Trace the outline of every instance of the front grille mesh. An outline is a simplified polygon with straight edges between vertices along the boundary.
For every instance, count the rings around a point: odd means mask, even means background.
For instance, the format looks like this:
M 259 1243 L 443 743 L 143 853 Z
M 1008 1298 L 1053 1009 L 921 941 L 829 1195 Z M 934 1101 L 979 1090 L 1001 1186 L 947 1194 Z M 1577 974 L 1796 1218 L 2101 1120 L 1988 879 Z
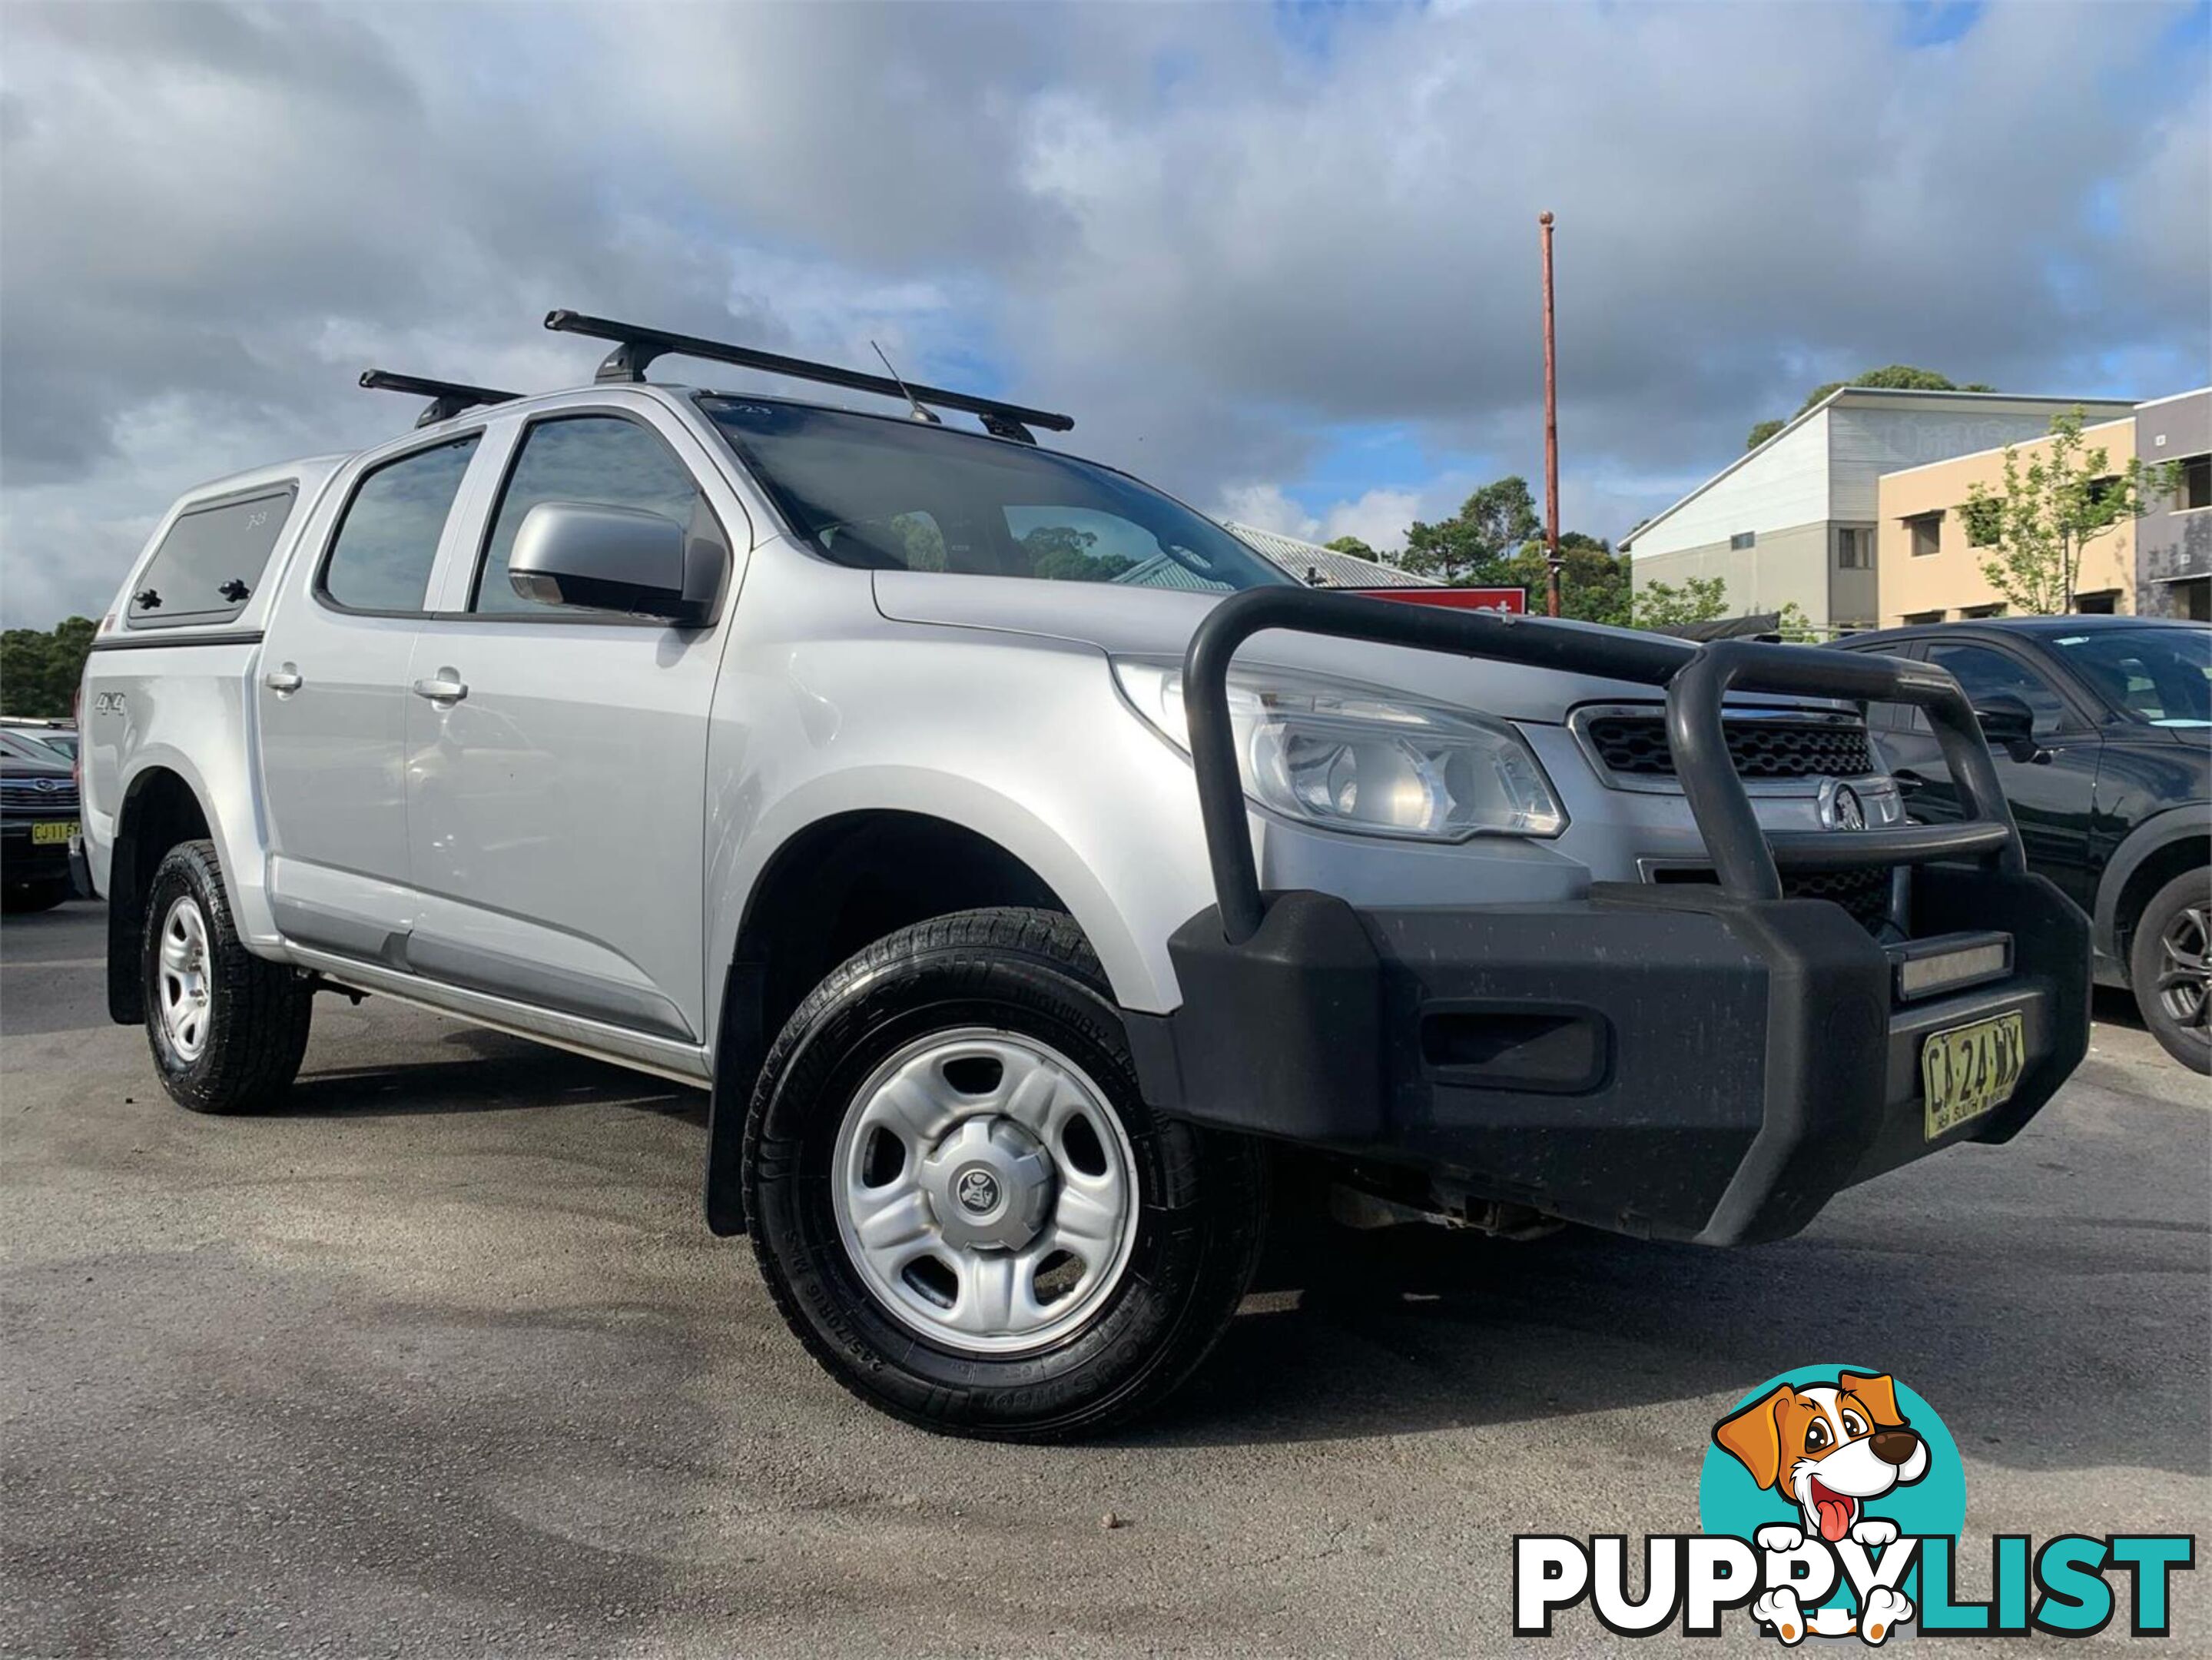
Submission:
M 1877 770 L 1865 727 L 1856 721 L 1836 722 L 1735 718 L 1723 723 L 1729 752 L 1737 774 L 1745 779 L 1784 779 L 1863 776 Z M 1676 769 L 1666 735 L 1662 715 L 1604 714 L 1588 722 L 1587 735 L 1607 769 L 1621 775 L 1673 777 Z
M 1889 919 L 1893 872 L 1887 867 L 1837 871 L 1784 873 L 1782 878 L 1784 897 L 1827 900 L 1840 906 L 1871 933 L 1879 933 Z M 1661 883 L 1714 883 L 1717 879 L 1713 870 L 1693 867 L 1662 867 L 1651 873 L 1652 880 Z
M 0 806 L 10 810 L 56 815 L 74 814 L 79 808 L 79 796 L 73 782 L 58 778 L 52 781 L 56 787 L 45 790 L 31 781 L 20 779 L 0 779 Z
M 1784 873 L 1783 882 L 1785 897 L 1828 900 L 1841 906 L 1870 933 L 1878 932 L 1889 917 L 1892 873 L 1888 868 Z

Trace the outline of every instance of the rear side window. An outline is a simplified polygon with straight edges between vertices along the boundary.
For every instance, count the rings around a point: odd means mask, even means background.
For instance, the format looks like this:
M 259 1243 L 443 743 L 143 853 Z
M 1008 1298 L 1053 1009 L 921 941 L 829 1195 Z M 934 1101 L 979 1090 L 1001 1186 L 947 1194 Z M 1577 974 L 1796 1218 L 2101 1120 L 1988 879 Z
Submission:
M 369 611 L 421 612 L 443 527 L 479 439 L 474 435 L 389 461 L 365 476 L 349 502 L 325 562 L 319 585 L 325 597 L 341 608 Z
M 549 606 L 516 593 L 508 577 L 508 560 L 520 523 L 532 507 L 551 502 L 628 508 L 656 513 L 697 532 L 695 519 L 707 510 L 690 471 L 656 435 L 632 421 L 614 417 L 581 416 L 544 420 L 529 428 L 501 498 L 471 603 L 475 612 L 573 612 L 574 608 Z
M 295 489 L 288 484 L 259 494 L 189 510 L 179 515 L 158 546 L 127 603 L 126 618 L 129 627 L 155 627 L 221 623 L 236 618 L 258 586 L 294 502 Z

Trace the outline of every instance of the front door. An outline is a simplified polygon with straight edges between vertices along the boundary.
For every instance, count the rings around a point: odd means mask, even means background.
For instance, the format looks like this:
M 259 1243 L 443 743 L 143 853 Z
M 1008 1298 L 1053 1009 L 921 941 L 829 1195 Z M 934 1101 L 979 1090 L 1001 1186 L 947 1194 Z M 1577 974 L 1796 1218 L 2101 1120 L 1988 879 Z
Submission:
M 301 586 L 274 610 L 256 690 L 269 829 L 270 901 L 279 930 L 298 943 L 401 966 L 413 909 L 404 777 L 404 745 L 411 660 L 426 609 L 428 588 L 450 512 L 480 441 L 471 434 L 375 464 L 353 485 L 325 551 L 295 578 Z
M 417 974 L 659 1037 L 696 1043 L 703 1032 L 703 816 L 708 726 L 722 634 L 528 600 L 510 587 L 506 560 L 524 514 L 542 501 L 616 505 L 660 513 L 730 545 L 696 475 L 672 446 L 694 443 L 680 428 L 658 429 L 641 416 L 593 411 L 547 415 L 525 426 L 479 550 L 419 639 L 406 730 L 411 872 L 420 909 L 407 954 Z
M 2024 702 L 2033 714 L 2037 752 L 2033 758 L 2016 758 L 2000 747 L 1992 750 L 1999 781 L 2019 826 L 2029 864 L 2086 909 L 2094 906 L 2095 885 L 2090 845 L 2093 805 L 2101 744 L 2095 725 L 2045 674 L 2012 649 L 1979 642 L 1937 640 L 1926 645 L 1925 659 L 1953 672 L 1973 704 L 2003 696 Z M 1878 740 L 1902 789 L 1908 815 L 1924 823 L 1953 822 L 1961 815 L 1959 796 L 1932 731 L 1917 712 L 1906 725 L 1879 733 Z

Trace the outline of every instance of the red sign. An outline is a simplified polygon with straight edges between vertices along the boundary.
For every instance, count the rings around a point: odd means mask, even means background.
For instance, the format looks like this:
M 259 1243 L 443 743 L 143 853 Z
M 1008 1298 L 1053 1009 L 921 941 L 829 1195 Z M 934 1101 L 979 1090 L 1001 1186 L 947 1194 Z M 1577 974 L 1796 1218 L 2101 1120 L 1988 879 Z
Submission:
M 1480 610 L 1515 614 L 1527 614 L 1527 589 L 1520 587 L 1394 587 L 1354 590 L 1362 596 L 1455 609 Z

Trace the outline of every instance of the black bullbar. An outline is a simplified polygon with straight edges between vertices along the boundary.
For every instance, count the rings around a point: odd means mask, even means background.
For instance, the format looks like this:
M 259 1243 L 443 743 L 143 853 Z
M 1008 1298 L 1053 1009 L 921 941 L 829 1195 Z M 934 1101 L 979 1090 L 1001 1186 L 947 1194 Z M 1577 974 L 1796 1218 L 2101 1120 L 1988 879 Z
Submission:
M 1196 1121 L 1427 1171 L 1460 1190 L 1616 1231 L 1719 1244 L 1795 1233 L 1840 1189 L 1960 1140 L 2006 1141 L 2039 1110 L 2087 1051 L 2090 965 L 2087 919 L 2049 883 L 2026 872 L 2019 838 L 1972 708 L 1949 673 L 1921 663 L 1741 641 L 1704 645 L 1560 623 L 1286 589 L 1258 589 L 1224 599 L 1194 634 L 1183 666 L 1193 760 L 1218 903 L 1186 921 L 1170 941 L 1184 1001 L 1173 1014 L 1128 1016 L 1141 1081 L 1158 1109 Z M 1663 687 L 1674 766 L 1717 878 L 1712 884 L 1594 883 L 1584 900 L 1556 903 L 1360 909 L 1330 894 L 1261 891 L 1226 695 L 1230 661 L 1250 636 L 1275 629 L 1407 646 Z M 1964 816 L 1954 824 L 1799 834 L 1765 832 L 1729 757 L 1721 711 L 1730 690 L 1911 703 L 1924 711 L 1959 785 Z M 1924 1110 L 1920 1056 L 1936 1035 L 2016 1012 L 2022 1052 L 2008 1098 L 1955 1124 Z M 1887 950 L 1834 903 L 1783 897 L 1782 873 L 1880 866 L 1905 870 L 1915 939 Z M 1923 970 L 1954 947 L 1988 966 L 1948 986 Z M 1923 988 L 1905 994 L 1906 961 Z

